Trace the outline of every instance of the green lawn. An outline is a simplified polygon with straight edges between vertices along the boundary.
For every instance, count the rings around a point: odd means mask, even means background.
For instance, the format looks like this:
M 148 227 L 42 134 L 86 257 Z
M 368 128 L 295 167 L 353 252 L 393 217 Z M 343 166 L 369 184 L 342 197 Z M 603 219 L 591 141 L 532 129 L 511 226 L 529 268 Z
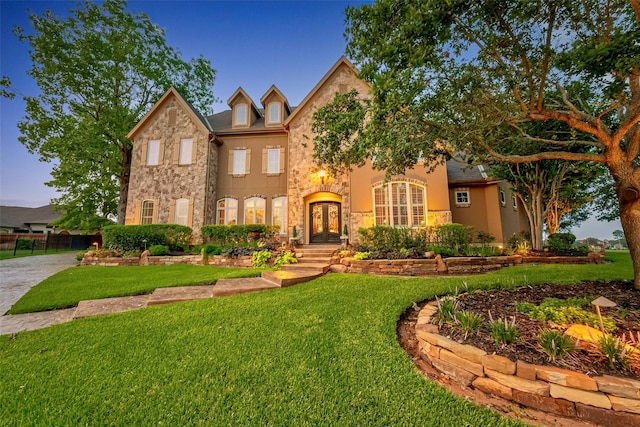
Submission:
M 60 249 L 58 250 L 50 249 L 46 251 L 46 253 L 44 249 L 35 249 L 32 254 L 31 248 L 26 250 L 17 250 L 15 254 L 13 250 L 0 250 L 0 260 L 18 258 L 30 256 L 43 255 L 57 254 L 67 252 L 78 252 L 78 250 L 66 250 Z
M 119 314 L 82 319 L 40 330 L 0 337 L 0 425 L 168 425 L 379 426 L 484 426 L 521 425 L 455 396 L 420 375 L 396 341 L 395 327 L 398 317 L 413 302 L 447 292 L 466 283 L 471 288 L 506 287 L 543 282 L 570 282 L 582 279 L 632 279 L 632 271 L 628 253 L 611 254 L 614 264 L 582 266 L 532 266 L 509 268 L 491 274 L 451 278 L 397 278 L 333 273 L 311 282 L 284 289 L 145 308 Z M 78 269 L 87 284 L 104 274 L 95 268 Z
M 220 278 L 254 277 L 259 276 L 263 270 L 258 269 L 215 267 L 205 267 L 194 265 L 164 265 L 162 266 L 140 266 L 120 267 L 80 266 L 67 269 L 55 274 L 29 290 L 10 310 L 8 314 L 15 314 L 65 308 L 77 305 L 79 301 L 84 300 L 133 295 L 148 293 L 159 287 L 171 287 L 214 283 Z

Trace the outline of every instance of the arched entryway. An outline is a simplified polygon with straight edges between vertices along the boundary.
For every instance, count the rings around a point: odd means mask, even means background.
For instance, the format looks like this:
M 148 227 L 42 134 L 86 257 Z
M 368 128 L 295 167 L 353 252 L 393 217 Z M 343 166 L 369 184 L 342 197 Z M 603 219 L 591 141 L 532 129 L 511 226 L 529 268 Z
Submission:
M 340 243 L 341 217 L 341 203 L 329 201 L 319 202 L 310 203 L 310 216 L 309 220 L 310 226 L 310 243 Z
M 340 243 L 340 237 L 342 229 L 343 220 L 342 203 L 342 195 L 328 191 L 321 191 L 305 196 L 305 215 L 304 228 L 307 235 L 306 242 L 310 244 Z

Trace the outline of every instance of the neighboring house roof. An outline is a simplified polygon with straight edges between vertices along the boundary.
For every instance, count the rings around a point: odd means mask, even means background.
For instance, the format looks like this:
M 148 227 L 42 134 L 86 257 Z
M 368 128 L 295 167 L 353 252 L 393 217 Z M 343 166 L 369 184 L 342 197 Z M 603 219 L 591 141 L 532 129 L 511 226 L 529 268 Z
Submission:
M 285 128 L 288 128 L 289 124 L 293 119 L 299 111 L 302 111 L 304 106 L 309 102 L 320 89 L 339 67 L 344 65 L 348 67 L 357 75 L 358 71 L 354 65 L 343 55 L 322 78 L 302 101 L 295 110 L 289 116 L 284 122 L 283 124 Z M 366 81 L 365 83 L 370 87 L 370 86 Z
M 458 162 L 454 160 L 448 160 L 446 163 L 449 184 L 464 184 L 468 185 L 475 184 L 483 184 L 496 182 L 501 180 L 489 176 L 485 169 L 482 165 L 472 166 Z
M 47 225 L 63 216 L 61 211 L 54 212 L 53 205 L 47 205 L 36 208 L 9 206 L 0 206 L 0 227 L 19 229 L 28 229 L 30 225 L 37 224 Z
M 147 122 L 153 115 L 158 108 L 171 96 L 175 96 L 178 102 L 191 117 L 196 124 L 206 133 L 211 132 L 213 129 L 211 125 L 206 118 L 189 103 L 174 87 L 170 87 L 167 91 L 156 103 L 128 134 L 127 138 L 133 140 L 138 131 L 142 129 Z

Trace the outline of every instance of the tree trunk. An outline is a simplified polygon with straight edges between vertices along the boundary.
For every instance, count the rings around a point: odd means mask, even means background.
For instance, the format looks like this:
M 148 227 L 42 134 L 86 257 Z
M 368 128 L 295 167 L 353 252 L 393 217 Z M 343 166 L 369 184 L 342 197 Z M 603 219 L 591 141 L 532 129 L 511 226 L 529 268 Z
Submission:
M 640 191 L 633 186 L 621 185 L 618 190 L 618 194 L 620 207 L 620 219 L 632 260 L 634 271 L 634 288 L 640 290 Z
M 120 188 L 118 206 L 118 224 L 123 225 L 125 222 L 127 206 L 127 199 L 129 186 L 131 163 L 131 157 L 132 151 L 131 147 L 126 147 L 121 150 L 122 156 L 122 168 L 120 178 Z

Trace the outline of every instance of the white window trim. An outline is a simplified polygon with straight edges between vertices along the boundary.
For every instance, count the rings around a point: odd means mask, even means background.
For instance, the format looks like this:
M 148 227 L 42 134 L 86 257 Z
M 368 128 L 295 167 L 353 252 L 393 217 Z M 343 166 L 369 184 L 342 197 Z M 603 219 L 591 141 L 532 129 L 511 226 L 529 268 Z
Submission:
M 233 167 L 232 171 L 234 176 L 241 176 L 246 175 L 246 159 L 247 149 L 235 149 L 233 155 Z
M 272 124 L 277 123 L 281 123 L 281 103 L 277 102 L 272 102 L 267 105 L 267 122 Z M 273 112 L 273 107 L 277 107 L 277 116 L 276 120 L 273 120 L 272 114 Z
M 470 198 L 470 192 L 468 188 L 457 188 L 459 189 L 455 189 L 454 193 L 455 203 L 457 207 L 469 207 L 471 203 Z M 459 194 L 462 195 L 462 194 L 466 194 L 466 202 L 464 201 L 460 201 Z
M 255 197 L 251 197 L 244 200 L 244 205 L 243 209 L 244 215 L 244 224 L 248 224 L 247 219 L 247 209 L 254 209 L 254 215 L 252 224 L 266 224 L 266 199 L 256 196 Z M 258 210 L 262 210 L 263 214 L 262 216 L 263 222 L 261 223 L 255 222 L 258 216 L 257 213 Z M 258 202 L 261 202 L 261 206 L 258 206 Z M 247 206 L 251 203 L 253 203 L 253 206 Z
M 516 195 L 513 195 L 512 198 L 512 202 L 513 204 L 512 203 L 513 210 L 517 210 L 517 199 Z
M 280 166 L 281 148 L 267 148 L 267 175 L 275 175 L 280 174 L 281 164 Z
M 502 206 L 506 206 L 506 194 L 504 190 L 500 189 L 499 192 L 500 203 Z
M 193 154 L 193 139 L 189 138 L 185 138 L 180 140 L 179 146 L 179 150 L 178 165 L 188 165 L 192 164 Z M 185 147 L 189 146 L 188 151 Z
M 188 225 L 189 219 L 189 199 L 185 198 L 180 198 L 175 201 L 174 214 L 174 223 L 181 225 Z M 181 207 L 184 211 L 184 215 L 180 215 Z
M 376 209 L 375 190 L 383 187 L 386 195 L 386 203 L 384 206 L 389 224 L 385 224 L 394 227 L 407 227 L 412 228 L 419 227 L 423 227 L 427 225 L 427 220 L 428 216 L 426 187 L 424 184 L 407 181 L 393 181 L 372 187 L 373 208 L 374 218 L 374 224 L 378 224 L 378 219 L 376 215 Z M 406 193 L 407 224 L 406 226 L 401 224 L 396 225 L 393 213 L 393 184 L 404 184 Z M 422 193 L 424 224 L 414 224 L 413 211 L 413 203 L 411 189 L 411 185 L 419 187 L 422 191 Z
M 245 126 L 249 124 L 248 115 L 248 105 L 244 103 L 241 103 L 236 105 L 234 111 L 234 124 L 237 126 Z M 244 110 L 244 114 L 240 114 L 241 110 L 242 109 Z M 238 120 L 239 118 L 243 120 Z
M 233 198 L 221 198 L 216 203 L 216 224 L 220 224 L 220 211 L 223 210 L 225 211 L 224 220 L 224 224 L 220 225 L 230 225 L 230 220 L 233 219 L 235 222 L 232 224 L 238 224 L 238 200 Z M 235 210 L 235 218 L 230 218 L 229 211 Z M 221 208 L 219 203 L 225 201 L 225 207 Z M 235 202 L 235 206 L 229 206 L 230 202 Z
M 155 200 L 149 199 L 142 201 L 140 211 L 140 219 L 139 223 L 142 225 L 143 224 L 154 224 L 155 210 L 157 208 L 155 205 Z M 151 215 L 149 216 L 145 216 L 145 208 L 147 204 L 151 203 Z M 145 218 L 150 218 L 150 222 L 144 222 Z
M 160 150 L 161 140 L 149 140 L 147 143 L 147 148 L 145 166 L 158 166 L 160 161 Z
M 281 224 L 279 234 L 286 234 L 287 230 L 287 208 L 288 210 L 287 203 L 287 196 L 282 196 L 278 197 L 272 199 L 272 213 L 271 224 L 275 225 L 275 220 L 276 216 L 275 214 L 276 202 L 281 201 L 283 202 L 281 207 L 282 211 Z

